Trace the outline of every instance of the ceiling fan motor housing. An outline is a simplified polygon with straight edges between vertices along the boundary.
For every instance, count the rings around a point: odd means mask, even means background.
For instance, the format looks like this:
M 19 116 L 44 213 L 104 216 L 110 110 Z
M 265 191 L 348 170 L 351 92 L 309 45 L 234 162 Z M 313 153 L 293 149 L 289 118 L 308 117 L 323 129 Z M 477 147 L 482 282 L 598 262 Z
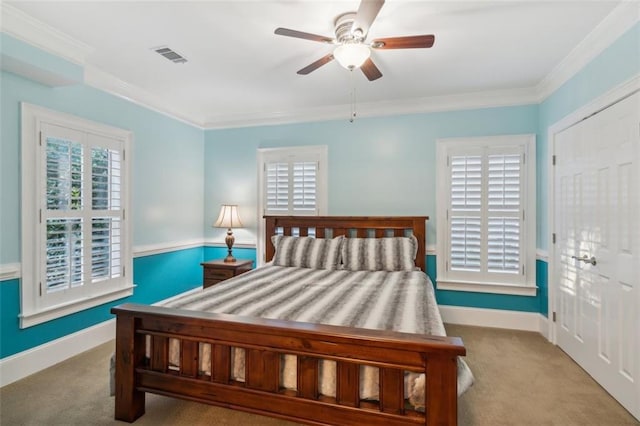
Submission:
M 356 29 L 352 33 L 352 27 L 356 16 L 356 12 L 348 12 L 338 16 L 335 21 L 335 31 L 336 39 L 339 44 L 350 43 L 359 43 L 363 41 L 364 35 L 360 29 Z

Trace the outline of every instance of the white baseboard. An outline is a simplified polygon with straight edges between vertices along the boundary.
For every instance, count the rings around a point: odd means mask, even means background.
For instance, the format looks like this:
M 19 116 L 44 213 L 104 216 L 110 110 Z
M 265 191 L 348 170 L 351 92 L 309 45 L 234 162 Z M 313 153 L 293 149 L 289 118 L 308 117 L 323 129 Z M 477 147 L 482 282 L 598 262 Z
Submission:
M 115 335 L 115 319 L 111 319 L 93 326 L 41 345 L 5 358 L 0 360 L 0 387 L 5 386 L 81 353 L 114 339 Z
M 548 340 L 550 341 L 549 328 L 549 322 L 547 317 L 542 314 L 539 314 L 539 330 L 540 334 Z
M 544 327 L 541 320 L 542 316 L 538 313 L 491 309 L 481 308 L 465 307 L 446 305 L 439 305 L 440 312 L 444 323 L 463 325 L 468 325 L 539 332 L 546 336 L 546 318 Z M 542 333 L 543 327 L 545 332 Z

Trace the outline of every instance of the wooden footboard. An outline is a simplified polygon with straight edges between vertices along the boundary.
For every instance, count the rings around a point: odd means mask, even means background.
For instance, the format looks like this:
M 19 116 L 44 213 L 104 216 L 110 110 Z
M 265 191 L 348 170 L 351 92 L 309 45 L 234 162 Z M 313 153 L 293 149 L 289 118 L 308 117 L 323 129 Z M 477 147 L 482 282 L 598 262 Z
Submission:
M 145 392 L 149 392 L 272 416 L 310 424 L 331 424 L 404 425 L 408 424 L 457 425 L 457 357 L 465 355 L 465 349 L 460 338 L 428 336 L 386 331 L 360 329 L 277 320 L 270 320 L 129 304 L 111 309 L 117 317 L 115 418 L 132 423 L 145 412 Z M 404 398 L 404 375 L 406 371 L 425 373 L 425 411 L 421 412 L 408 407 Z M 379 367 L 379 402 L 361 401 L 359 397 L 360 365 Z M 319 395 L 319 360 L 333 360 L 337 366 L 335 398 Z M 297 355 L 297 391 L 283 389 L 280 377 L 280 361 L 283 354 Z M 245 349 L 245 382 L 233 381 L 231 369 L 231 347 Z M 200 370 L 200 344 L 211 344 L 211 374 L 203 375 Z M 169 339 L 178 339 L 180 347 L 180 366 L 176 369 L 169 366 Z M 150 336 L 150 357 L 146 355 L 146 336 Z

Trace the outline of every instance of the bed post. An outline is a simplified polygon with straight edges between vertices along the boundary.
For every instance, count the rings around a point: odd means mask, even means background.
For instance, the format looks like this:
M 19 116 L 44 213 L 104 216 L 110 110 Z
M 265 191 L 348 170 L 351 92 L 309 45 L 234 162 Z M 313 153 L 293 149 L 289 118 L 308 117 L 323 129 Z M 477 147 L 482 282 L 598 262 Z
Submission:
M 115 381 L 116 385 L 115 396 L 115 419 L 130 422 L 134 421 L 145 413 L 145 392 L 136 390 L 136 385 L 135 381 L 136 375 L 135 369 L 143 360 L 145 353 L 145 345 L 144 336 L 136 333 L 136 324 L 137 320 L 134 316 L 121 312 L 115 307 L 112 312 L 116 314 L 116 372 Z
M 426 402 L 425 406 L 426 420 L 426 425 L 457 425 L 457 357 L 448 354 L 443 356 L 433 353 L 425 357 L 426 370 L 425 371 L 425 392 Z
M 275 253 L 275 248 L 271 242 L 271 238 L 275 233 L 275 221 L 274 217 L 270 216 L 264 216 L 265 222 L 265 257 L 263 260 L 267 262 L 271 261 Z

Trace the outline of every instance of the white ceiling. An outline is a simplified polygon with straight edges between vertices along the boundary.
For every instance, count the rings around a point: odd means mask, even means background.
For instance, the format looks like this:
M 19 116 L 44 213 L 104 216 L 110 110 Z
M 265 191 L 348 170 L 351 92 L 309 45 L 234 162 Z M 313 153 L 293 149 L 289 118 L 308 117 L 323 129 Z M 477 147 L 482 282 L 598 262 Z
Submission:
M 617 1 L 413 1 L 387 0 L 369 32 L 368 40 L 380 37 L 425 34 L 435 34 L 436 40 L 433 49 L 374 50 L 372 58 L 385 77 L 370 83 L 358 69 L 352 74 L 334 61 L 305 76 L 297 75 L 296 71 L 332 51 L 331 45 L 275 35 L 274 29 L 282 27 L 333 37 L 333 20 L 341 13 L 358 10 L 359 1 L 236 1 L 185 2 L 148 1 L 134 2 L 94 1 L 90 2 L 22 1 L 6 2 L 13 7 L 90 47 L 82 65 L 120 80 L 121 85 L 149 100 L 153 106 L 204 127 L 211 127 L 310 116 L 331 112 L 348 116 L 351 86 L 355 84 L 359 109 L 366 110 L 367 105 L 415 105 L 427 99 L 478 92 L 531 90 L 543 81 L 554 69 L 621 2 Z M 187 64 L 174 64 L 150 49 L 166 45 L 187 58 Z

